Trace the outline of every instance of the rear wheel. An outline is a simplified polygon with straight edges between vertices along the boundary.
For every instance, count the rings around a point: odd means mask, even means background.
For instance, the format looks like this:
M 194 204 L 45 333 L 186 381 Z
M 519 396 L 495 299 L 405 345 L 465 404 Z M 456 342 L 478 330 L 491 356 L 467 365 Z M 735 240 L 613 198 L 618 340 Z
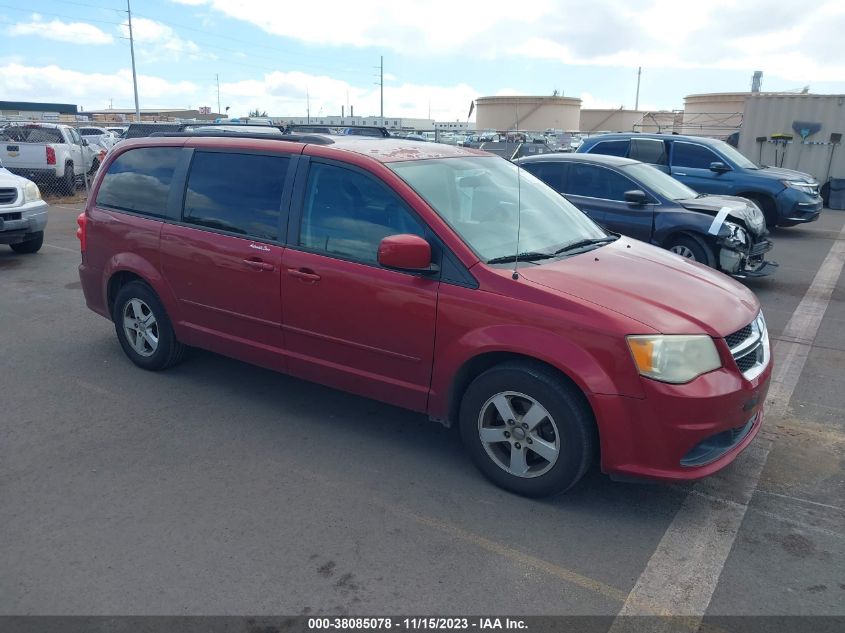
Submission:
M 552 370 L 538 363 L 515 361 L 495 366 L 479 376 L 471 383 L 463 397 L 460 412 L 460 429 L 463 441 L 474 462 L 486 477 L 504 489 L 529 497 L 540 497 L 564 492 L 577 483 L 586 471 L 592 460 L 596 444 L 595 424 L 591 410 L 578 390 L 564 381 Z
M 10 246 L 14 252 L 24 254 L 30 254 L 38 252 L 42 248 L 44 235 L 43 231 L 33 233 L 27 240 L 17 243 L 11 244 Z
M 686 258 L 706 265 L 712 267 L 715 265 L 715 257 L 711 248 L 701 240 L 691 235 L 682 235 L 672 239 L 666 247 L 669 251 Z
M 69 196 L 74 194 L 75 190 L 75 176 L 72 162 L 65 165 L 64 174 L 59 183 L 60 192 Z
M 139 281 L 133 281 L 120 288 L 114 303 L 113 316 L 117 337 L 126 355 L 138 366 L 150 370 L 162 370 L 178 363 L 184 358 L 185 346 L 176 339 L 170 321 L 160 300 L 148 285 Z

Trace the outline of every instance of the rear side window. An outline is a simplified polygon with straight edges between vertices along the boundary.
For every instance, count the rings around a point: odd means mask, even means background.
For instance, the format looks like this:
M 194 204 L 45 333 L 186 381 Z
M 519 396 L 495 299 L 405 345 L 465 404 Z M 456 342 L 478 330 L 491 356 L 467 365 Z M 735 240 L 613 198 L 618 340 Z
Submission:
M 673 145 L 672 162 L 673 166 L 690 168 L 709 169 L 711 162 L 723 161 L 716 154 L 709 149 L 703 146 L 695 144 L 676 141 Z
M 566 172 L 568 165 L 563 163 L 547 162 L 536 162 L 532 163 L 527 163 L 523 166 L 527 171 L 537 177 L 556 191 L 563 193 L 566 179 Z
M 303 206 L 299 245 L 323 252 L 375 264 L 380 241 L 386 236 L 398 234 L 413 234 L 424 237 L 424 229 L 420 222 L 412 215 L 394 192 L 376 180 L 359 172 L 328 164 L 312 163 L 309 173 L 305 202 Z
M 180 156 L 181 148 L 175 147 L 135 148 L 123 153 L 112 162 L 100 186 L 96 202 L 98 206 L 133 212 L 156 217 L 165 217 L 167 209 L 167 203 L 174 171 Z
M 261 239 L 274 240 L 279 239 L 280 211 L 283 187 L 290 159 L 284 156 L 230 153 L 195 152 L 187 182 L 183 217 L 184 222 Z
M 629 140 L 616 140 L 612 141 L 602 141 L 598 143 L 589 150 L 588 153 L 600 154 L 624 157 L 627 155 L 629 143 Z
M 2 140 L 18 142 L 39 143 L 63 143 L 64 141 L 60 131 L 55 128 L 46 128 L 15 126 L 8 126 L 2 132 Z
M 647 163 L 659 165 L 663 165 L 668 164 L 666 148 L 664 141 L 655 139 L 632 139 L 629 158 Z
M 570 165 L 569 169 L 568 178 L 563 192 L 570 195 L 598 198 L 602 197 L 603 188 L 600 181 L 603 175 L 599 168 L 593 165 L 575 163 Z
M 610 169 L 594 165 L 584 164 L 572 164 L 570 167 L 565 192 L 567 194 L 609 200 L 624 201 L 624 192 L 639 188 L 633 181 Z

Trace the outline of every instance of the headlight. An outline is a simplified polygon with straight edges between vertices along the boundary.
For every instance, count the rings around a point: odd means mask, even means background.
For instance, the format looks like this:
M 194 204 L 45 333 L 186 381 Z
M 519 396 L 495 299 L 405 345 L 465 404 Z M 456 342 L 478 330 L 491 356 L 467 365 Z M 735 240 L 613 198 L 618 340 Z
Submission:
M 701 374 L 720 368 L 721 361 L 712 338 L 706 335 L 639 335 L 627 337 L 627 342 L 638 370 L 641 375 L 663 382 L 678 384 L 688 382 Z
M 801 181 L 792 181 L 786 180 L 781 182 L 786 186 L 800 191 L 808 194 L 815 195 L 817 190 L 818 184 L 813 182 Z
M 722 226 L 720 233 L 720 235 L 725 241 L 726 245 L 736 248 L 740 248 L 744 247 L 749 243 L 748 234 L 744 228 L 732 222 L 725 222 Z
M 34 182 L 30 181 L 24 186 L 24 201 L 29 202 L 36 201 L 41 199 L 40 191 L 37 185 Z

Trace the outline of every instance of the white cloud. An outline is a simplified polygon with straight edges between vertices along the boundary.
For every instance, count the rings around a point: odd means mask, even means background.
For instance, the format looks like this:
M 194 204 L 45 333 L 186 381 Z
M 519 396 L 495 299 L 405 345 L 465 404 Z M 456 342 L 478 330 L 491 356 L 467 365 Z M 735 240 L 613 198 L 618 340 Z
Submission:
M 710 0 L 706 3 L 671 0 L 645 0 L 633 4 L 628 0 L 535 0 L 528 11 L 515 11 L 512 1 L 492 0 L 483 3 L 428 0 L 424 5 L 428 16 L 448 16 L 448 21 L 426 18 L 394 0 L 363 0 L 351 5 L 345 0 L 324 0 L 319 7 L 324 18 L 318 28 L 303 28 L 313 22 L 313 7 L 307 3 L 285 3 L 284 10 L 278 10 L 278 0 L 172 0 L 184 4 L 201 5 L 230 18 L 247 22 L 269 33 L 316 45 L 373 47 L 421 57 L 470 55 L 487 59 L 516 55 L 528 58 L 553 59 L 565 64 L 681 69 L 698 68 L 748 71 L 762 69 L 767 74 L 798 82 L 841 81 L 845 75 L 845 49 L 834 44 L 845 28 L 845 4 L 838 0 L 805 0 L 799 10 L 794 3 L 765 0 Z
M 15 63 L 0 66 L 0 93 L 16 100 L 73 103 L 92 109 L 102 109 L 113 98 L 116 108 L 123 104 L 128 107 L 134 102 L 131 70 L 125 69 L 111 74 L 78 72 L 53 65 L 38 67 Z M 142 107 L 186 107 L 190 104 L 196 105 L 202 92 L 199 86 L 187 81 L 171 82 L 158 77 L 139 74 L 138 79 L 139 93 L 142 97 Z
M 374 115 L 379 113 L 379 88 L 367 83 L 360 86 L 326 76 L 294 72 L 272 72 L 258 78 L 220 84 L 222 106 L 230 106 L 230 116 L 244 116 L 252 109 L 266 110 L 271 116 L 286 117 L 306 115 L 306 91 L 310 97 L 312 116 L 339 114 L 348 97 L 358 116 Z M 102 109 L 112 100 L 115 108 L 131 107 L 134 101 L 131 70 L 125 69 L 112 73 L 84 73 L 52 65 L 39 67 L 13 62 L 0 66 L 0 93 L 16 100 L 77 103 L 87 109 Z M 385 111 L 389 116 L 426 118 L 430 111 L 432 118 L 440 120 L 464 120 L 471 101 L 480 93 L 467 84 L 444 86 L 405 83 L 384 86 Z M 216 88 L 211 81 L 206 85 L 185 81 L 171 81 L 141 73 L 138 77 L 140 105 L 142 109 L 159 107 L 184 108 L 208 105 L 216 108 Z
M 359 86 L 323 75 L 312 75 L 296 71 L 290 72 L 277 72 L 267 73 L 261 78 L 221 84 L 221 97 L 223 104 L 232 106 L 232 112 L 243 114 L 254 108 L 267 111 L 271 116 L 304 116 L 309 98 L 312 116 L 325 115 L 339 115 L 348 98 L 358 116 L 377 115 L 380 107 L 378 86 Z M 464 119 L 471 103 L 480 93 L 469 85 L 463 83 L 452 86 L 423 85 L 408 82 L 396 85 L 385 85 L 384 92 L 385 112 L 392 117 L 427 118 L 430 110 L 431 117 L 440 120 Z
M 195 60 L 206 58 L 214 58 L 214 56 L 203 52 L 195 42 L 181 38 L 170 26 L 150 19 L 140 17 L 133 19 L 132 25 L 136 50 L 143 61 L 150 62 L 168 61 L 174 62 L 184 58 Z M 129 38 L 128 23 L 124 23 L 118 27 L 123 37 Z
M 110 44 L 114 41 L 111 35 L 93 25 L 82 22 L 64 22 L 57 19 L 47 22 L 38 14 L 32 14 L 30 22 L 18 23 L 11 26 L 6 30 L 8 34 L 14 36 L 35 36 L 52 40 L 84 45 L 97 45 Z

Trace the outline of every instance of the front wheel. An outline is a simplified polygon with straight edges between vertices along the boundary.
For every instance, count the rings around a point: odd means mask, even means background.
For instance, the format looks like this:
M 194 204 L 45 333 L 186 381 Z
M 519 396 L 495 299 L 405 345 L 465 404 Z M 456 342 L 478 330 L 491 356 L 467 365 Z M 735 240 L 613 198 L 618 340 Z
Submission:
M 711 267 L 715 266 L 715 257 L 712 251 L 708 245 L 702 241 L 692 236 L 687 235 L 674 238 L 666 247 L 669 251 L 688 259 L 698 262 Z
M 462 439 L 475 464 L 487 478 L 503 488 L 524 496 L 539 497 L 562 493 L 577 483 L 589 467 L 595 450 L 596 430 L 592 412 L 580 392 L 550 369 L 538 363 L 515 361 L 495 366 L 479 376 L 471 383 L 462 400 L 459 423 Z
M 133 363 L 147 370 L 161 370 L 176 364 L 182 360 L 186 347 L 176 339 L 170 321 L 160 300 L 148 285 L 139 281 L 133 281 L 122 287 L 117 294 L 112 315 L 118 339 L 124 351 Z
M 9 244 L 13 251 L 23 254 L 32 254 L 37 252 L 42 248 L 44 236 L 43 230 L 38 232 L 34 233 L 26 240 L 18 243 Z

